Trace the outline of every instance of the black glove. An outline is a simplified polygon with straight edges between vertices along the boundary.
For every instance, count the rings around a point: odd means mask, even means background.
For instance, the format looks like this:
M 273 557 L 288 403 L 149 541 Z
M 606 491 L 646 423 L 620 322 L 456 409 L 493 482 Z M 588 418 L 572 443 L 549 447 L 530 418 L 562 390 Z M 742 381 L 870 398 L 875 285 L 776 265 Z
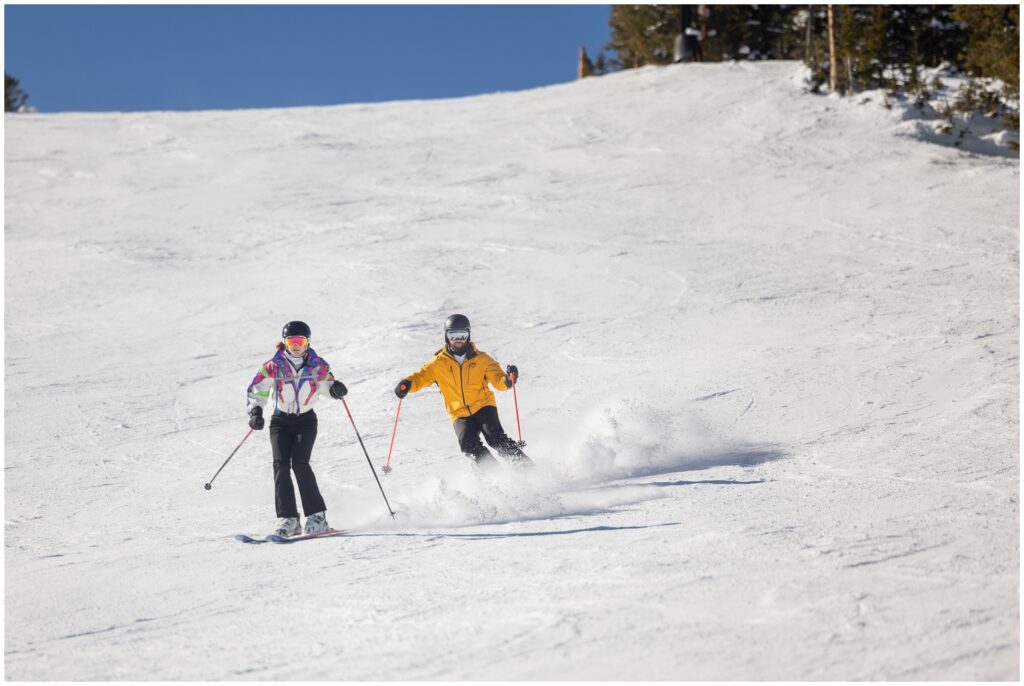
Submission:
M 258 406 L 254 406 L 249 410 L 250 419 L 248 423 L 251 428 L 255 430 L 262 430 L 264 427 L 264 419 L 262 415 L 262 408 Z
M 331 385 L 329 389 L 329 394 L 336 399 L 342 399 L 347 393 L 347 388 L 342 382 L 335 380 Z
M 404 379 L 395 387 L 395 392 L 396 396 L 400 399 L 404 398 L 408 393 L 411 387 L 411 381 Z
M 515 386 L 519 376 L 518 368 L 514 365 L 508 365 L 506 368 L 505 384 L 509 387 Z

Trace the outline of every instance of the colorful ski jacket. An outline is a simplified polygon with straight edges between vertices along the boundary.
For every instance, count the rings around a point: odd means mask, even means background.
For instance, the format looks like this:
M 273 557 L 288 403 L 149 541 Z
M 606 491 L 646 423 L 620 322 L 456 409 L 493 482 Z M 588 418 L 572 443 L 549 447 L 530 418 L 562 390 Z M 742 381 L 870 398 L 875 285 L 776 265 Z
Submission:
M 315 403 L 319 395 L 327 393 L 331 384 L 335 379 L 327 362 L 320 358 L 311 347 L 305 354 L 305 364 L 298 372 L 287 358 L 283 349 L 278 350 L 274 357 L 262 365 L 247 390 L 247 409 L 256 406 L 264 407 L 267 403 L 272 389 L 274 393 L 274 407 L 276 412 L 298 415 L 309 411 Z
M 505 391 L 509 389 L 505 382 L 505 374 L 498 363 L 488 355 L 477 350 L 474 344 L 470 342 L 462 365 L 444 348 L 436 352 L 434 357 L 416 372 L 406 378 L 411 382 L 410 393 L 414 393 L 433 384 L 437 385 L 444 399 L 447 412 L 453 422 L 460 417 L 470 416 L 485 406 L 496 406 L 495 396 L 488 387 L 488 383 L 498 390 Z

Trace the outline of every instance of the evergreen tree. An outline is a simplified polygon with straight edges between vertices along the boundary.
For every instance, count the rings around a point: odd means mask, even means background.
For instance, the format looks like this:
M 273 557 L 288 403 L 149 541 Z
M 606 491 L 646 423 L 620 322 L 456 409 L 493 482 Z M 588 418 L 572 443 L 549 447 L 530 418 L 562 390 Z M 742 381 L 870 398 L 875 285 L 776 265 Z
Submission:
M 838 28 L 836 46 L 840 67 L 841 90 L 845 92 L 868 89 L 885 88 L 895 89 L 896 82 L 891 68 L 893 64 L 893 51 L 890 44 L 890 7 L 882 5 L 867 6 L 836 6 Z
M 827 20 L 828 21 L 827 5 L 802 5 L 792 14 L 785 28 L 789 35 L 788 44 L 799 48 L 794 47 L 792 56 L 803 61 L 811 70 L 812 91 L 817 92 L 822 85 L 828 82 L 830 63 Z
M 951 15 L 966 27 L 969 38 L 961 56 L 966 67 L 976 76 L 997 79 L 1003 82 L 1005 95 L 1019 101 L 1020 66 L 1019 61 L 1019 5 L 957 5 Z
M 790 59 L 803 59 L 811 69 L 813 90 L 828 82 L 834 57 L 835 90 L 846 93 L 870 89 L 884 89 L 892 95 L 907 95 L 923 109 L 937 83 L 926 83 L 923 70 L 947 64 L 984 79 L 998 79 L 1004 86 L 1002 102 L 983 81 L 975 79 L 956 102 L 957 111 L 1002 112 L 1011 126 L 1019 129 L 1019 5 L 706 5 L 706 14 L 696 11 L 689 13 L 704 39 L 699 51 L 704 61 Z M 653 5 L 616 5 L 611 9 L 608 68 L 626 69 L 671 62 L 675 40 L 680 31 L 683 6 Z M 835 49 L 830 50 L 828 8 L 833 9 Z
M 608 61 L 612 67 L 622 69 L 636 68 L 650 64 L 669 64 L 672 60 L 675 37 L 678 33 L 681 20 L 681 7 L 674 5 L 613 5 L 611 11 L 609 25 L 611 32 L 610 41 L 605 48 L 617 54 Z
M 968 35 L 963 26 L 954 16 L 955 6 L 945 5 L 914 6 L 918 15 L 920 48 L 924 66 L 933 68 L 945 63 L 956 65 L 959 59 L 959 55 L 966 46 Z
M 742 5 L 709 6 L 707 20 L 708 36 L 703 47 L 705 61 L 743 60 L 758 52 L 756 47 L 751 47 L 752 27 L 750 21 L 757 21 L 751 17 L 750 6 Z
M 855 90 L 886 88 L 892 91 L 921 81 L 920 70 L 945 63 L 970 69 L 975 75 L 1001 79 L 1012 93 L 1019 93 L 1019 5 L 836 5 L 837 51 L 844 88 Z M 820 81 L 828 69 L 827 5 L 707 5 L 706 19 L 696 11 L 691 13 L 697 29 L 708 29 L 702 49 L 705 61 L 784 59 L 804 59 Z M 611 40 L 606 48 L 613 52 L 608 67 L 621 69 L 671 62 L 675 37 L 680 31 L 682 5 L 614 5 L 610 17 Z
M 968 38 L 963 28 L 953 17 L 953 6 L 926 5 L 835 6 L 838 27 L 837 56 L 841 64 L 842 90 L 885 89 L 894 92 L 904 87 L 923 92 L 922 68 L 936 67 L 945 62 L 956 66 L 959 55 Z M 809 64 L 819 80 L 824 80 L 821 75 L 821 59 L 814 56 Z
M 17 112 L 26 102 L 28 98 L 28 94 L 21 89 L 19 80 L 13 77 L 5 72 L 5 112 Z
M 690 12 L 693 31 L 708 30 L 702 49 L 703 61 L 784 59 L 797 59 L 803 57 L 804 44 L 802 35 L 796 39 L 791 24 L 802 6 L 788 5 L 706 5 L 707 17 L 703 18 L 698 11 Z M 649 64 L 666 64 L 671 63 L 675 38 L 681 32 L 682 6 L 662 5 L 617 5 L 612 7 L 610 21 L 611 39 L 606 48 L 618 54 L 609 61 L 616 68 L 633 68 Z

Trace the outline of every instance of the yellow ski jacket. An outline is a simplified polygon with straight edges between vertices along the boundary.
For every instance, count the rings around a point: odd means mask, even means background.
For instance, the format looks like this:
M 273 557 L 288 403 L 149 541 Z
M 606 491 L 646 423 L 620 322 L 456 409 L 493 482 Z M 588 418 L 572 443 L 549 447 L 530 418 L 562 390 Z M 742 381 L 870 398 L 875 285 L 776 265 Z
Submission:
M 488 383 L 498 390 L 505 391 L 509 389 L 505 382 L 505 374 L 498 362 L 485 353 L 477 350 L 474 343 L 470 342 L 462 365 L 444 348 L 436 352 L 434 357 L 416 372 L 406 378 L 411 382 L 410 393 L 414 393 L 433 384 L 437 385 L 443 397 L 452 422 L 461 417 L 467 417 L 487 406 L 496 406 L 495 396 L 488 387 Z

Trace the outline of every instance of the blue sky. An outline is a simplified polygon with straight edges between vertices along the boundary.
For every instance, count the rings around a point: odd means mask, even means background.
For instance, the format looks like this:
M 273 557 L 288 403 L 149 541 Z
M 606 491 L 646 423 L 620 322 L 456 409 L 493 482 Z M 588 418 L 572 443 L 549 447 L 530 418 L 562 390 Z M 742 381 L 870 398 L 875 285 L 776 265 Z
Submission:
M 41 112 L 179 110 L 301 106 L 447 97 L 530 88 L 574 80 L 578 48 L 584 45 L 592 57 L 607 44 L 610 5 L 108 5 L 5 5 L 5 71 L 20 80 L 31 104 Z

